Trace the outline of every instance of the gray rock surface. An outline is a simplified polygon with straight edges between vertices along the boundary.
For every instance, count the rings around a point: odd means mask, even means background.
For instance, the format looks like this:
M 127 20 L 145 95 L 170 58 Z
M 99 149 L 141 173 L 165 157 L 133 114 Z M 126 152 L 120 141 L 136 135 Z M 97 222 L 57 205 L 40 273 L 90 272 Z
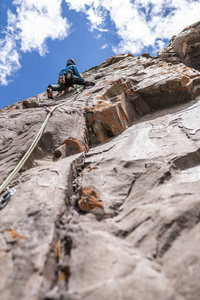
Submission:
M 174 63 L 182 62 L 186 64 L 186 65 L 194 68 L 198 70 L 200 70 L 200 22 L 197 22 L 187 27 L 176 36 L 173 36 L 169 43 L 169 45 L 165 48 L 158 51 L 158 56 Z
M 66 94 L 49 101 L 44 93 L 3 108 L 0 112 L 1 125 L 0 146 L 0 182 L 2 183 L 14 168 L 34 139 L 46 116 L 45 105 L 52 108 L 57 104 L 64 104 L 54 111 L 37 146 L 23 167 L 10 184 L 17 191 L 0 211 L 0 288 L 1 298 L 5 300 L 31 299 L 62 300 L 97 300 L 102 299 L 133 300 L 195 300 L 200 298 L 199 282 L 200 276 L 199 232 L 200 210 L 200 124 L 199 120 L 200 108 L 200 72 L 181 63 L 174 64 L 159 57 L 153 58 L 146 54 L 136 57 L 130 54 L 121 54 L 108 59 L 100 65 L 88 70 L 82 76 L 97 83 L 94 87 L 73 89 Z

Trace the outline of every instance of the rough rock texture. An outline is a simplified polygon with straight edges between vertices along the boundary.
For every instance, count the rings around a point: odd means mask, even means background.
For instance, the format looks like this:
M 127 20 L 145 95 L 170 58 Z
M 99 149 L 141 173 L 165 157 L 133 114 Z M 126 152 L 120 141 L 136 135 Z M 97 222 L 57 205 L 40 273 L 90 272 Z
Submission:
M 175 62 L 182 62 L 186 64 L 186 65 L 194 68 L 200 71 L 200 22 L 196 22 L 198 23 L 192 24 L 193 25 L 187 27 L 180 33 L 176 36 L 173 36 L 168 46 L 158 52 L 158 56 L 168 61 Z
M 23 168 L 10 184 L 17 191 L 0 211 L 0 289 L 1 299 L 8 300 L 28 299 L 35 300 L 106 300 L 110 299 L 121 300 L 195 300 L 200 298 L 200 253 L 200 124 L 199 120 L 200 108 L 200 72 L 182 63 L 168 62 L 159 57 L 153 58 L 146 54 L 136 57 L 130 54 L 121 54 L 108 59 L 100 65 L 88 70 L 82 76 L 97 83 L 90 90 L 79 87 L 54 100 L 47 100 L 45 93 L 4 108 L 0 113 L 1 124 L 0 147 L 0 179 L 2 183 L 19 161 L 32 142 L 46 116 L 45 105 L 52 107 L 59 103 L 64 103 L 52 115 L 37 146 Z M 71 98 L 71 103 L 64 104 Z

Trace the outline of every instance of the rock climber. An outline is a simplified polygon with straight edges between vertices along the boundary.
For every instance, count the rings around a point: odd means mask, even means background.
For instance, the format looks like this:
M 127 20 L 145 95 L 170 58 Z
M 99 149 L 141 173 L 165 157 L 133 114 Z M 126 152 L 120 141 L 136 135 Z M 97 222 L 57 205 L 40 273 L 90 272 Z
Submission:
M 87 81 L 82 77 L 81 76 L 75 64 L 75 61 L 72 59 L 68 59 L 67 63 L 65 68 L 60 71 L 59 75 L 59 79 L 56 85 L 49 85 L 47 89 L 47 94 L 48 98 L 53 99 L 53 95 L 52 91 L 58 91 L 60 95 L 60 93 L 65 90 L 67 91 L 73 84 L 76 84 L 86 86 L 93 86 L 96 84 L 95 83 L 91 81 Z

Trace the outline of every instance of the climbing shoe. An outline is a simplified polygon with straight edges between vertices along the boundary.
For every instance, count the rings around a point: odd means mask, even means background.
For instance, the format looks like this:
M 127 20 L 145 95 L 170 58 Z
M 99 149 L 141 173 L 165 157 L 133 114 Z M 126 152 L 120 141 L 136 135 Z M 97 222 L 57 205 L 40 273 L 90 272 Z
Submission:
M 94 86 L 95 84 L 95 83 L 91 81 L 87 81 L 87 85 L 85 86 Z
M 53 95 L 52 90 L 51 88 L 47 88 L 47 94 L 48 98 L 53 99 Z

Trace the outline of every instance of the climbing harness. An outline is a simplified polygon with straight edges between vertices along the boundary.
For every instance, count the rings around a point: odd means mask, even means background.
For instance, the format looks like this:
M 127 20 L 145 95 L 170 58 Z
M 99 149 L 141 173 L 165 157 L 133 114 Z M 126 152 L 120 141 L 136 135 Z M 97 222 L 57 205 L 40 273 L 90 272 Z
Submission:
M 71 79 L 73 76 L 73 71 L 69 69 L 69 71 L 68 69 L 66 75 L 67 79 Z
M 57 105 L 51 110 L 50 109 L 46 107 L 46 109 L 48 113 L 37 135 L 25 154 L 14 169 L 1 185 L 0 188 L 0 195 L 5 191 L 3 196 L 1 196 L 0 201 L 0 209 L 3 208 L 6 204 L 6 203 L 16 190 L 7 188 L 12 179 L 13 179 L 23 166 L 31 154 L 38 143 L 44 131 L 49 119 L 57 108 L 75 100 L 79 94 L 80 92 L 79 90 L 78 92 L 72 99 L 65 102 Z M 4 205 L 2 208 L 2 204 L 4 204 Z M 8 189 L 7 190 L 7 191 L 4 190 Z

